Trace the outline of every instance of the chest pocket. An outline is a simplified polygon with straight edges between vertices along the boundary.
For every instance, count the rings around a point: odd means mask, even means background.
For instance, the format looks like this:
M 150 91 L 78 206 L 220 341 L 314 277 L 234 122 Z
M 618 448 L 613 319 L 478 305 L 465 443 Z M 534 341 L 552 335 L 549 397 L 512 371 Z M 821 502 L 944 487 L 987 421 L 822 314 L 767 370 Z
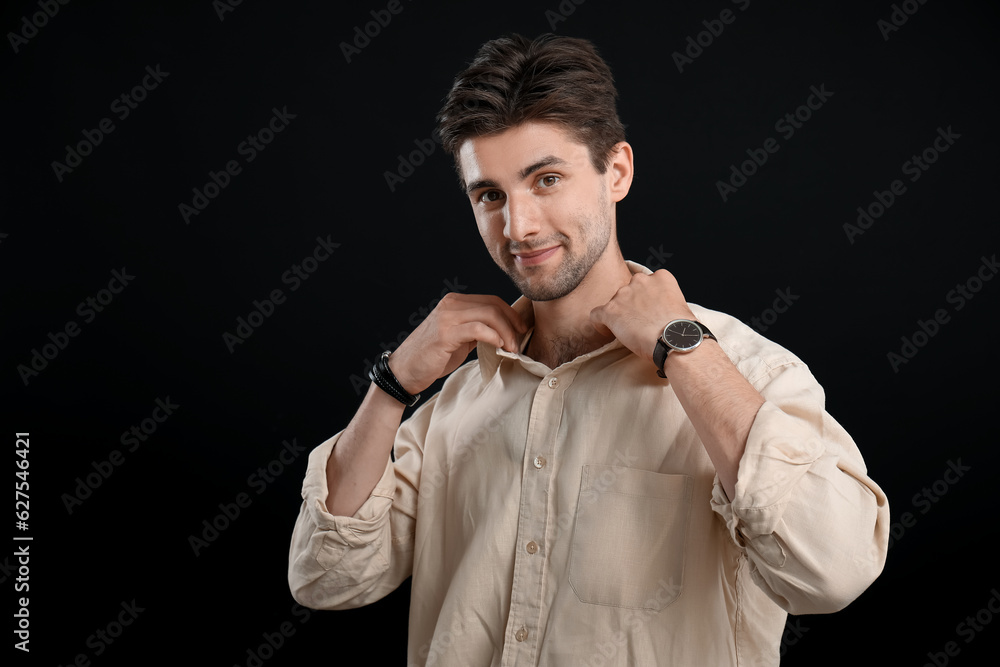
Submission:
M 659 473 L 616 466 L 584 465 L 569 566 L 569 581 L 578 598 L 585 603 L 658 611 L 671 603 L 682 593 L 685 547 L 691 507 L 693 480 L 690 476 Z

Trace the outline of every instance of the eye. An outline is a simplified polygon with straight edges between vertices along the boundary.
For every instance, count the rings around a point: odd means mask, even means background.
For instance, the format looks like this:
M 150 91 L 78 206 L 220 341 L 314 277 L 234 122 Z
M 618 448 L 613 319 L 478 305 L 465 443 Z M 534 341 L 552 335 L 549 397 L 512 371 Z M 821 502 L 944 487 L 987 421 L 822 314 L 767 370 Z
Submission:
M 479 201 L 483 203 L 491 203 L 499 201 L 503 198 L 503 193 L 497 190 L 487 190 L 479 196 Z
M 539 179 L 537 183 L 539 187 L 544 188 L 549 188 L 553 186 L 561 180 L 559 176 L 553 175 L 552 174 L 543 176 Z

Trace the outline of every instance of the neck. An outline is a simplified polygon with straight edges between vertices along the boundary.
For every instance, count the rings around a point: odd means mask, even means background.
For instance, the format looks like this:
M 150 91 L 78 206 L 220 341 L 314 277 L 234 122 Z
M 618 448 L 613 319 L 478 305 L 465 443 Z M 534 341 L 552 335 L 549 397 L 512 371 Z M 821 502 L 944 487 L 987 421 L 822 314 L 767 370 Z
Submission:
M 606 260 L 596 263 L 577 288 L 565 296 L 551 301 L 532 302 L 534 313 L 534 330 L 525 353 L 531 358 L 553 368 L 615 340 L 613 336 L 600 334 L 590 321 L 590 311 L 607 303 L 621 287 L 629 283 L 632 274 L 616 246 Z

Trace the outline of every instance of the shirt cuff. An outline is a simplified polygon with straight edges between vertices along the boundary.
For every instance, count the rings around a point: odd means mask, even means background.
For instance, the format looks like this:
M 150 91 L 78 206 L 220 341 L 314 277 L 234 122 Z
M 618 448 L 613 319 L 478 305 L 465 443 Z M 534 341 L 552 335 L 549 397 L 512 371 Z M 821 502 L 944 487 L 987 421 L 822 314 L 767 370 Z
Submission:
M 385 471 L 369 497 L 353 516 L 336 516 L 328 512 L 325 504 L 327 497 L 326 465 L 340 433 L 314 449 L 310 454 L 301 494 L 303 501 L 292 535 L 289 553 L 288 583 L 293 596 L 302 605 L 317 609 L 340 609 L 357 607 L 377 600 L 395 588 L 399 582 L 382 585 L 392 560 L 391 515 L 395 484 L 393 463 L 388 457 Z
M 712 508 L 722 517 L 733 540 L 742 548 L 750 562 L 751 577 L 765 593 L 788 613 L 829 613 L 843 608 L 861 594 L 883 569 L 887 550 L 888 532 L 888 503 L 882 490 L 867 476 L 862 459 L 849 435 L 824 412 L 818 415 L 791 402 L 786 412 L 771 402 L 765 402 L 756 416 L 738 472 L 734 497 L 730 503 L 717 479 L 713 489 Z
M 740 547 L 747 547 L 748 540 L 754 542 L 753 547 L 769 564 L 780 567 L 785 560 L 781 548 L 772 535 L 782 518 L 784 507 L 793 496 L 797 483 L 808 472 L 813 463 L 823 455 L 825 446 L 812 427 L 785 414 L 776 404 L 766 401 L 759 409 L 747 438 L 747 444 L 739 466 L 734 498 L 729 500 L 716 474 L 713 488 L 712 507 L 723 519 L 732 538 Z
M 366 546 L 378 538 L 386 523 L 386 517 L 391 507 L 396 485 L 393 462 L 388 458 L 382 475 L 369 497 L 351 517 L 330 514 L 325 503 L 329 494 L 326 472 L 327 464 L 341 433 L 315 448 L 310 454 L 301 494 L 305 504 L 307 514 L 316 532 L 328 532 L 327 541 L 341 546 L 354 548 Z

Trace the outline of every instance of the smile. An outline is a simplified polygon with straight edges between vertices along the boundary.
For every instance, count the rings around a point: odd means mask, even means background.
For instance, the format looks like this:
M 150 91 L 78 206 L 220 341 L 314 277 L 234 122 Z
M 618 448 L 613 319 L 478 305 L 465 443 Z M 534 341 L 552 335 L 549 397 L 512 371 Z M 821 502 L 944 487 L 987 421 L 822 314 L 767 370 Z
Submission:
M 539 264 L 543 262 L 555 254 L 558 250 L 560 246 L 557 245 L 550 248 L 524 253 L 515 253 L 516 263 L 522 266 L 531 266 Z

